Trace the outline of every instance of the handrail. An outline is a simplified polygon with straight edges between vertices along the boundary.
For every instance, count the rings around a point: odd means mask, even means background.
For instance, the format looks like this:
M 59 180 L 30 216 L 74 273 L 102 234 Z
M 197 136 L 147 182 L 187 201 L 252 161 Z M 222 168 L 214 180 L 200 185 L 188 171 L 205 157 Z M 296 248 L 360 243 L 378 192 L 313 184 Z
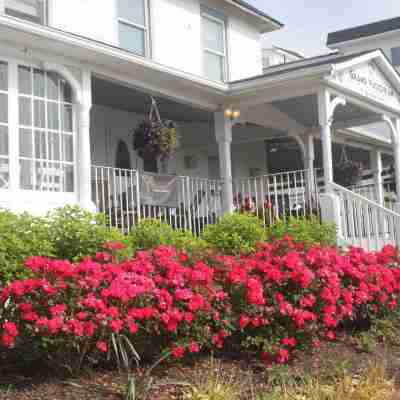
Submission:
M 336 190 L 344 192 L 351 196 L 352 196 L 361 201 L 370 205 L 371 206 L 379 208 L 382 212 L 385 212 L 392 215 L 396 217 L 400 217 L 400 213 L 398 213 L 383 206 L 378 203 L 371 200 L 348 189 L 335 183 L 331 183 L 332 188 Z

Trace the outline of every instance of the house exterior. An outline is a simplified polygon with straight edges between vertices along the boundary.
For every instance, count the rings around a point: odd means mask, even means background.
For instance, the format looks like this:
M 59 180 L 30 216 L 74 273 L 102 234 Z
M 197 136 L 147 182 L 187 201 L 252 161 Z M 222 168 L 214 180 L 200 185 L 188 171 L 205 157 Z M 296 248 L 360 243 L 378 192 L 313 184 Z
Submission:
M 263 69 L 261 35 L 283 27 L 280 22 L 240 0 L 19 0 L 0 0 L 0 206 L 15 210 L 41 213 L 66 204 L 78 204 L 87 209 L 105 212 L 111 224 L 127 231 L 142 218 L 156 217 L 180 228 L 191 229 L 197 233 L 224 214 L 239 209 L 251 210 L 269 224 L 273 219 L 314 213 L 338 225 L 338 236 L 347 243 L 359 242 L 367 247 L 400 241 L 398 231 L 400 214 L 385 206 L 382 173 L 387 155 L 394 162 L 394 180 L 400 189 L 400 76 L 381 50 L 369 50 L 348 54 L 335 53 L 308 59 L 300 59 Z M 132 148 L 132 132 L 156 104 L 162 119 L 176 121 L 181 137 L 181 147 L 169 160 L 143 159 Z M 335 146 L 355 148 L 370 165 L 373 177 L 373 199 L 334 183 Z M 385 122 L 387 134 L 369 128 L 371 124 Z

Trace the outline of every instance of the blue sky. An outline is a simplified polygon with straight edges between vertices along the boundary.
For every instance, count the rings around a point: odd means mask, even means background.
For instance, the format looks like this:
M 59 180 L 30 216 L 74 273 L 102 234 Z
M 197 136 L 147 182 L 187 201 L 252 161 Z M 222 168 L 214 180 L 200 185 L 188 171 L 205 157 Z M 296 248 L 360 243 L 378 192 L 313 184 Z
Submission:
M 285 24 L 283 30 L 265 35 L 263 43 L 267 46 L 275 45 L 299 51 L 308 56 L 319 54 L 327 51 L 325 44 L 328 32 L 372 22 L 378 20 L 400 16 L 400 0 L 247 0 L 247 1 Z

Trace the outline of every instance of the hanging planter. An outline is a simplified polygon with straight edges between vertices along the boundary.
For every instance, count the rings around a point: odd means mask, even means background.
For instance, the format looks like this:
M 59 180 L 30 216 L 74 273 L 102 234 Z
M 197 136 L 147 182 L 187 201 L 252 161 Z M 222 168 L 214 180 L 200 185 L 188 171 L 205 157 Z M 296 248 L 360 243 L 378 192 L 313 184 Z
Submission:
M 345 145 L 343 145 L 341 158 L 338 163 L 334 167 L 334 181 L 338 184 L 342 186 L 347 187 L 354 186 L 361 180 L 364 168 L 363 164 L 360 162 L 349 160 L 346 153 Z
M 142 159 L 150 159 L 148 158 L 160 159 L 162 162 L 168 159 L 171 155 L 179 146 L 179 137 L 176 125 L 173 121 L 165 120 L 161 120 L 158 108 L 155 100 L 152 96 L 151 100 L 152 102 L 149 114 L 144 120 L 140 122 L 138 126 L 134 131 L 133 145 L 134 149 Z

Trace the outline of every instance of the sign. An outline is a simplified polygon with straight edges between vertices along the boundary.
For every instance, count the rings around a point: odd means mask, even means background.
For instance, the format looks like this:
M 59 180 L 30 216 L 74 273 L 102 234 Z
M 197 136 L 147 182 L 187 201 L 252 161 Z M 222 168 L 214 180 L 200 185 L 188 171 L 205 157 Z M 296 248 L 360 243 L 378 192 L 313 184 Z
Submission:
M 339 72 L 334 76 L 333 80 L 342 86 L 352 91 L 397 109 L 400 109 L 400 97 L 397 91 L 393 86 L 386 78 L 374 62 L 370 62 L 359 66 Z

